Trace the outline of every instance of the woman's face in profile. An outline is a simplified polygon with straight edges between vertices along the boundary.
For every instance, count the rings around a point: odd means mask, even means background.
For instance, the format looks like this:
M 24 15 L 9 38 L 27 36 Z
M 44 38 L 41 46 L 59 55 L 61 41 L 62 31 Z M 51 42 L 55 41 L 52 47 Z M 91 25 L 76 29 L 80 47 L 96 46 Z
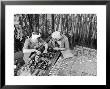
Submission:
M 33 41 L 31 42 L 37 43 L 38 42 L 38 38 L 37 35 L 32 35 L 31 40 Z
M 63 37 L 62 36 L 59 38 L 55 38 L 55 41 L 60 41 Z

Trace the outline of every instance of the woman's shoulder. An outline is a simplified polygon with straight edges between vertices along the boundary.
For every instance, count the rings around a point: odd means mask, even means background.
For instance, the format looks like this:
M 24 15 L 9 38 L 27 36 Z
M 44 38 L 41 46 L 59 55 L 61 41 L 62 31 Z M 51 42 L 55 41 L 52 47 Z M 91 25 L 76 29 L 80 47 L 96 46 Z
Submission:
M 25 44 L 29 44 L 32 43 L 31 38 L 27 38 L 25 41 Z

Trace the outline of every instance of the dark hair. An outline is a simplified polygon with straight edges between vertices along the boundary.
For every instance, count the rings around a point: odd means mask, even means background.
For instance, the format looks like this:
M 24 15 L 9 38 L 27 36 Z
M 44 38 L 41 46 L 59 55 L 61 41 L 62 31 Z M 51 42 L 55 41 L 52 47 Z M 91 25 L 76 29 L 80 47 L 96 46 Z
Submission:
M 38 27 L 34 26 L 33 29 L 33 31 L 32 34 L 33 32 L 38 35 L 39 33 Z

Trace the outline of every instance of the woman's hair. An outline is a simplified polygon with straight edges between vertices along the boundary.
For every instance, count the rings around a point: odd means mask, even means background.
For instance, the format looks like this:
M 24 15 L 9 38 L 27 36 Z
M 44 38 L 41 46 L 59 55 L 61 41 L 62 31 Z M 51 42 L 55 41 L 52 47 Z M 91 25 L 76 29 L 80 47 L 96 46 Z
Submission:
M 34 26 L 33 28 L 33 32 L 32 33 L 39 35 L 39 31 L 38 27 Z
M 56 31 L 52 33 L 52 38 L 58 39 L 61 38 L 62 34 L 61 32 L 57 31 Z

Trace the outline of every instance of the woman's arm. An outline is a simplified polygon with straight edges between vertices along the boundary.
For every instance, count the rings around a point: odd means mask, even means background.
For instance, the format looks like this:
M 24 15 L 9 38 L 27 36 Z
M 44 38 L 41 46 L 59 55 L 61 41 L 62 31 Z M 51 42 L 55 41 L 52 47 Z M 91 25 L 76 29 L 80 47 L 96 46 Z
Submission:
M 35 49 L 23 49 L 23 53 L 28 53 L 35 52 L 37 50 Z
M 23 53 L 30 53 L 36 51 L 35 49 L 29 49 L 29 47 L 28 47 L 30 42 L 29 39 L 26 39 L 25 44 L 24 42 Z
M 59 48 L 59 50 L 64 51 L 67 49 L 65 48 Z
M 65 37 L 65 43 L 64 41 L 65 47 L 66 50 L 69 49 L 69 42 L 67 37 Z

